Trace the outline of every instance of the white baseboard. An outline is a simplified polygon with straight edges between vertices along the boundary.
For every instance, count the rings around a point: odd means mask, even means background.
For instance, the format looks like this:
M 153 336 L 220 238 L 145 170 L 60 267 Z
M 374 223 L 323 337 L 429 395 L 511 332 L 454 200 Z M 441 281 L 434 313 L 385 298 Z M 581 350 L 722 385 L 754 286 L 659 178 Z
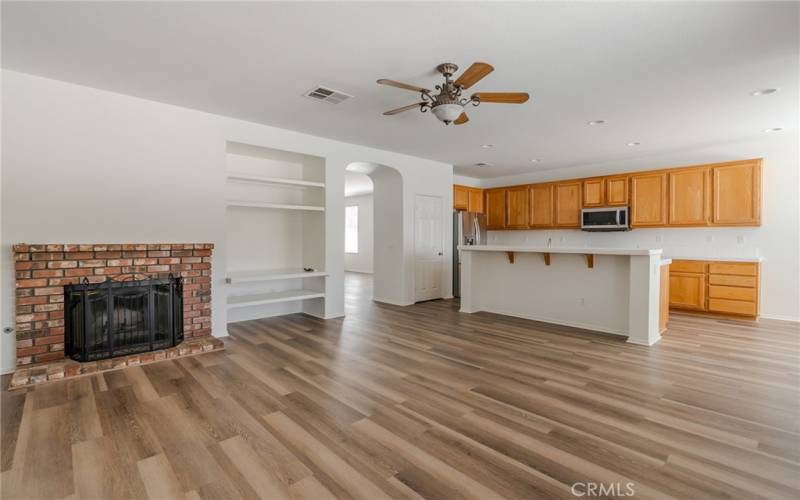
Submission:
M 662 337 L 659 334 L 659 336 L 654 342 L 650 343 L 646 342 L 642 342 L 634 340 L 628 339 L 627 342 L 636 345 L 651 346 L 655 344 L 660 341 Z
M 775 320 L 785 321 L 789 322 L 800 323 L 800 318 L 796 317 L 786 316 L 781 315 L 777 315 L 759 314 L 759 318 Z
M 412 305 L 415 303 L 413 302 L 402 302 L 389 299 L 385 299 L 376 297 L 373 297 L 373 301 L 399 306 L 405 307 L 406 306 Z

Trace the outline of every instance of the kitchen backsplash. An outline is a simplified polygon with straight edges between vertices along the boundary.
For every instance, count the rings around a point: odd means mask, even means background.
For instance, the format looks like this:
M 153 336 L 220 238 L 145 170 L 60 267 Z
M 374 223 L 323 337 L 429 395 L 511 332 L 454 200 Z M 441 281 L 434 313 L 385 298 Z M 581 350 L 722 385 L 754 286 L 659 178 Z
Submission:
M 758 237 L 763 239 L 763 234 L 759 235 L 761 228 L 670 228 L 668 229 L 637 229 L 626 232 L 586 232 L 578 230 L 549 230 L 489 231 L 489 243 L 540 246 L 547 246 L 548 238 L 552 238 L 552 247 L 645 248 L 663 248 L 665 256 L 700 258 L 745 258 L 764 257 L 760 252 L 759 246 L 754 243 Z

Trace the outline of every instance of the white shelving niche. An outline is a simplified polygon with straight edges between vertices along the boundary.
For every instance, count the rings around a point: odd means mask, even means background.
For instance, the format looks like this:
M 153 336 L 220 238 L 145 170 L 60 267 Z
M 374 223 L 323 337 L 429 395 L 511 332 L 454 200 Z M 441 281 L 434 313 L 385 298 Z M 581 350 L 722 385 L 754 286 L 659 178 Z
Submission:
M 226 171 L 227 291 L 228 323 L 301 312 L 320 317 L 324 317 L 325 283 L 325 160 L 321 158 L 235 142 L 227 142 Z

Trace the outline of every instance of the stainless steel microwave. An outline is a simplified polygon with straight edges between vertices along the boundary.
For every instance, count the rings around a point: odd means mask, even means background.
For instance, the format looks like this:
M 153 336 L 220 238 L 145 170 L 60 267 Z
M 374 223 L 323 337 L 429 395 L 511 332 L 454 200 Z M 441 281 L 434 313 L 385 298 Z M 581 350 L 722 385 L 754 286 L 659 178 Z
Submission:
M 582 209 L 581 213 L 581 229 L 585 231 L 625 231 L 629 230 L 628 207 L 607 207 L 603 208 Z

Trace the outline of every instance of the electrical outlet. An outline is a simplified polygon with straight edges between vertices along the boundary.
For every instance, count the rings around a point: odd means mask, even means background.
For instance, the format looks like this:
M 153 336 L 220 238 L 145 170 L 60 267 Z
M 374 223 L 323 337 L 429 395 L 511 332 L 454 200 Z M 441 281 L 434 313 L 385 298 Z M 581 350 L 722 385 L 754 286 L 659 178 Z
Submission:
M 705 239 L 707 243 L 713 243 L 714 239 L 713 240 L 713 236 L 709 235 L 705 237 Z
M 737 243 L 740 244 L 744 244 L 745 240 L 745 237 L 742 235 L 738 235 L 737 238 Z
M 661 235 L 657 235 L 655 238 L 655 241 L 658 243 L 662 242 L 662 237 Z
M 579 298 L 579 303 L 581 306 L 585 306 L 585 298 Z

